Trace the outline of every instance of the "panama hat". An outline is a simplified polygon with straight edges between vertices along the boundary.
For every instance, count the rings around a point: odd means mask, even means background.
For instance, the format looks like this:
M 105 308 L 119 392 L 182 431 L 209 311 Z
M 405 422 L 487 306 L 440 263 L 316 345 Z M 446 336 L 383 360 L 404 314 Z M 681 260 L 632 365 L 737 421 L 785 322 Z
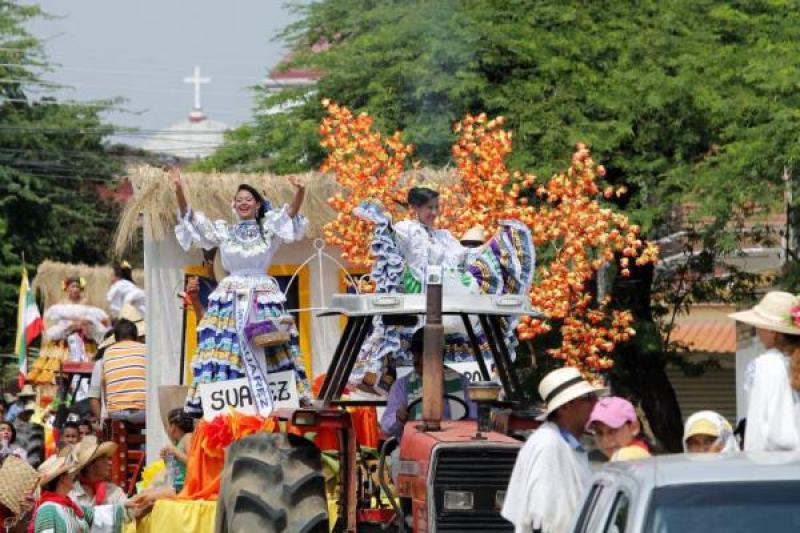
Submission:
M 162 385 L 158 387 L 158 395 L 159 409 L 162 423 L 164 427 L 165 433 L 168 432 L 169 420 L 169 413 L 176 408 L 183 407 L 190 387 L 183 385 Z
M 464 233 L 461 238 L 460 241 L 463 245 L 468 246 L 479 246 L 483 244 L 486 240 L 486 233 L 483 226 L 477 225 L 471 228 Z
M 560 407 L 573 400 L 589 394 L 600 394 L 605 392 L 604 388 L 595 387 L 585 380 L 577 369 L 572 367 L 563 367 L 547 374 L 539 384 L 538 391 L 546 406 L 544 417 L 548 416 Z
M 68 472 L 73 473 L 77 471 L 77 466 L 75 457 L 71 452 L 73 447 L 66 447 L 57 455 L 52 456 L 42 463 L 37 469 L 39 473 L 40 477 L 39 481 L 41 485 L 45 485 L 49 482 L 61 475 Z
M 117 444 L 109 441 L 101 443 L 98 443 L 97 437 L 93 435 L 86 435 L 73 449 L 77 464 L 75 470 L 78 471 L 82 470 L 98 458 L 111 456 L 117 450 Z
M 22 389 L 17 395 L 18 398 L 31 397 L 35 397 L 36 393 L 30 384 L 25 384 Z
M 34 489 L 39 479 L 39 473 L 25 461 L 13 455 L 9 455 L 4 459 L 0 468 L 0 504 L 10 510 L 13 515 L 19 515 L 21 511 L 21 503 Z
M 140 338 L 146 335 L 146 324 L 145 319 L 141 313 L 136 307 L 129 303 L 125 303 L 122 307 L 119 314 L 119 319 L 126 319 L 134 323 L 137 328 L 137 333 Z
M 119 314 L 118 319 L 124 319 L 134 323 L 136 327 L 138 337 L 142 337 L 146 336 L 146 322 L 140 311 L 130 303 L 126 303 L 121 307 Z M 115 336 L 112 334 L 107 337 L 98 345 L 97 350 L 105 349 L 116 343 Z
M 792 309 L 799 304 L 798 299 L 792 293 L 777 291 L 769 291 L 756 306 L 751 309 L 727 315 L 732 319 L 755 327 L 792 335 L 800 335 L 800 329 L 793 324 Z

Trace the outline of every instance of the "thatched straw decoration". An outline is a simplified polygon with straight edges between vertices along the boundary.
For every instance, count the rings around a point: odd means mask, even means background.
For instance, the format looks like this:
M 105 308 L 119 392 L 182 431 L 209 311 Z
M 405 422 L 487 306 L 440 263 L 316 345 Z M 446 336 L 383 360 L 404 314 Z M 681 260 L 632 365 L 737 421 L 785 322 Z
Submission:
M 173 233 L 176 222 L 177 204 L 171 180 L 163 170 L 148 166 L 141 166 L 131 169 L 128 173 L 134 192 L 121 217 L 115 240 L 115 251 L 122 255 L 134 238 L 139 227 L 145 227 L 146 238 L 158 241 Z M 231 202 L 239 184 L 247 183 L 259 190 L 277 207 L 291 200 L 295 191 L 284 176 L 244 174 L 223 174 L 183 173 L 183 179 L 188 201 L 193 207 L 213 219 L 232 220 Z M 308 238 L 317 238 L 323 235 L 323 226 L 337 216 L 326 200 L 341 189 L 332 176 L 314 172 L 299 175 L 306 184 L 306 197 L 301 211 L 309 220 Z M 422 171 L 426 179 L 438 182 L 444 186 L 454 183 L 456 179 L 450 170 L 425 169 L 408 173 L 408 182 L 413 182 Z
M 87 284 L 84 294 L 89 304 L 108 311 L 106 295 L 112 279 L 112 269 L 108 266 L 90 266 L 83 264 L 67 264 L 46 260 L 38 266 L 36 275 L 32 282 L 32 286 L 35 291 L 41 291 L 44 298 L 45 309 L 50 306 L 63 300 L 66 296 L 62 288 L 62 282 L 66 277 L 79 276 L 84 278 Z M 135 269 L 133 273 L 134 282 L 140 287 L 144 287 L 144 272 L 140 269 Z

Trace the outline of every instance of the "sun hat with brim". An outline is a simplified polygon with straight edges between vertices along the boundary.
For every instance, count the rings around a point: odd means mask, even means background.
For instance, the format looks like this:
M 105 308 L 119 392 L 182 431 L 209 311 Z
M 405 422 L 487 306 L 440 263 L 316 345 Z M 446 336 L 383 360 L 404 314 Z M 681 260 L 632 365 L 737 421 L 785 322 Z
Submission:
M 476 225 L 466 231 L 462 236 L 460 240 L 461 243 L 472 244 L 478 245 L 483 244 L 486 240 L 486 233 L 482 225 Z
M 25 497 L 32 493 L 39 479 L 39 473 L 25 461 L 15 456 L 11 455 L 4 459 L 0 468 L 0 505 L 4 506 L 14 515 L 19 515 L 21 511 L 21 504 Z
M 79 471 L 85 468 L 98 458 L 111 456 L 117 450 L 117 444 L 110 441 L 99 443 L 96 436 L 92 435 L 86 435 L 74 448 L 74 453 L 77 463 L 76 470 Z
M 793 307 L 797 306 L 798 300 L 796 296 L 788 292 L 776 291 L 769 291 L 760 302 L 751 309 L 727 315 L 736 321 L 748 324 L 755 327 L 792 335 L 800 335 L 800 329 L 794 325 L 791 313 Z
M 145 318 L 137 308 L 130 303 L 126 303 L 121 307 L 119 314 L 119 319 L 126 319 L 134 323 L 137 328 L 137 334 L 140 338 L 146 335 L 146 325 Z
M 112 345 L 116 343 L 116 340 L 114 335 L 112 334 L 105 338 L 97 347 L 97 351 L 107 348 Z
M 539 384 L 538 391 L 546 407 L 544 415 L 545 418 L 554 412 L 558 408 L 571 401 L 589 394 L 604 394 L 607 389 L 595 387 L 585 380 L 577 369 L 572 367 L 564 367 L 548 373 Z
M 171 411 L 184 405 L 186 397 L 190 387 L 183 385 L 162 385 L 158 387 L 158 397 L 160 416 L 165 432 L 168 433 L 169 421 L 169 415 Z
M 34 397 L 36 396 L 36 392 L 35 391 L 30 384 L 25 384 L 22 389 L 17 395 L 18 398 Z
M 77 471 L 77 465 L 73 453 L 60 453 L 57 455 L 52 456 L 42 463 L 37 469 L 39 473 L 40 477 L 39 481 L 41 485 L 45 485 L 52 480 L 65 473 L 73 473 Z

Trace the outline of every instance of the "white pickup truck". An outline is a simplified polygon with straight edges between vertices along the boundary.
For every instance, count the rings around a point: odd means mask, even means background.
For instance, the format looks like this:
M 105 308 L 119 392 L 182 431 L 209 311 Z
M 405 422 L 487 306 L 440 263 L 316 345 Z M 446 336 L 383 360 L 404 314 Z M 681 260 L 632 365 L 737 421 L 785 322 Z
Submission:
M 722 533 L 757 532 L 784 533 L 800 531 L 800 454 L 785 452 L 769 453 L 705 454 L 682 454 L 661 456 L 635 461 L 610 463 L 595 474 L 576 518 L 573 533 Z

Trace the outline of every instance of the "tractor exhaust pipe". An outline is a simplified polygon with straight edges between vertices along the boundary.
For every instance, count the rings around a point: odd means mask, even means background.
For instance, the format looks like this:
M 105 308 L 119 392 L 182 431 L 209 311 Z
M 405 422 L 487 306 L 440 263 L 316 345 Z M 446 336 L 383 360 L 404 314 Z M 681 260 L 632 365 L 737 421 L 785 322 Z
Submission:
M 444 329 L 442 323 L 442 266 L 429 265 L 427 274 L 426 287 L 426 323 L 424 327 L 423 368 L 423 397 L 422 404 L 423 426 L 425 431 L 439 431 L 441 427 L 441 422 L 443 410 L 443 397 L 444 387 L 442 350 Z

